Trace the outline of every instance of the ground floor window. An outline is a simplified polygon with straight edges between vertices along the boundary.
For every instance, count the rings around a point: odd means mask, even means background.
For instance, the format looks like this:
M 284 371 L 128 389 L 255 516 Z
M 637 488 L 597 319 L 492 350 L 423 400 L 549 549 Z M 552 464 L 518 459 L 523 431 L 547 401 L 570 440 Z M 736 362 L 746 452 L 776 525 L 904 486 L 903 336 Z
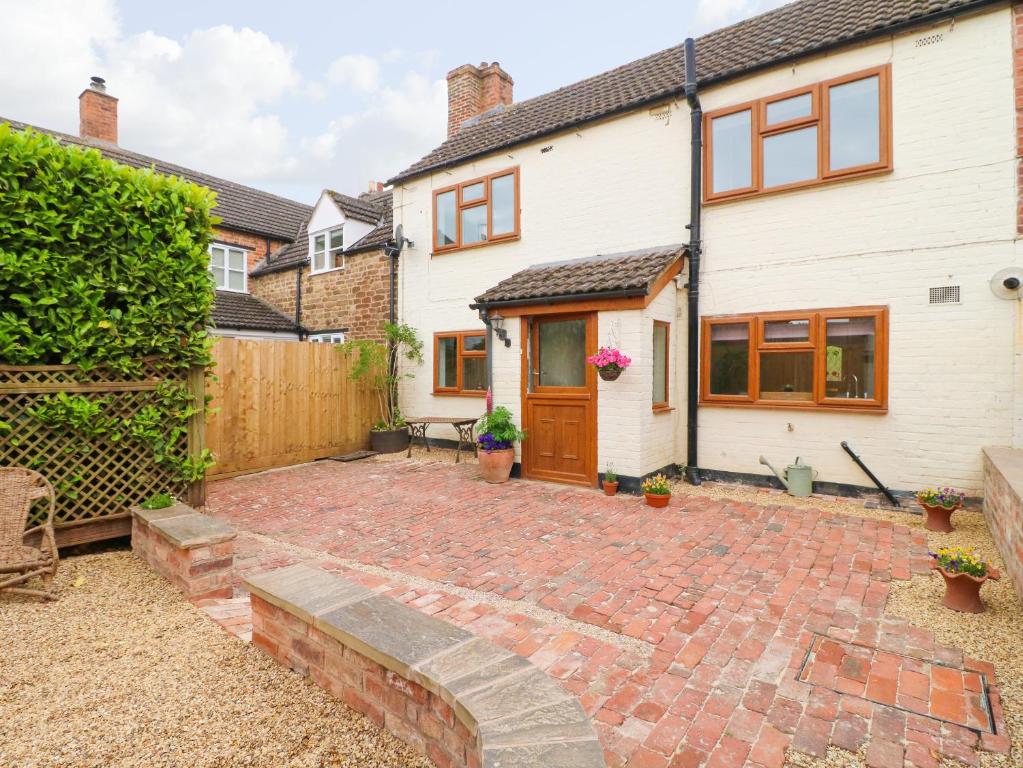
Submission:
M 654 410 L 669 408 L 669 347 L 670 323 L 655 320 L 653 327 L 653 373 L 652 396 Z
M 322 333 L 312 334 L 308 336 L 308 341 L 315 343 L 324 343 L 343 344 L 345 341 L 345 334 L 342 332 L 328 332 L 326 333 Z
M 482 331 L 436 332 L 434 339 L 434 391 L 438 394 L 460 394 L 480 396 L 485 395 L 489 386 L 486 361 L 486 334 Z
M 702 332 L 702 400 L 707 403 L 791 407 L 883 409 L 887 406 L 887 348 L 888 314 L 885 307 L 849 308 L 749 314 L 704 318 Z

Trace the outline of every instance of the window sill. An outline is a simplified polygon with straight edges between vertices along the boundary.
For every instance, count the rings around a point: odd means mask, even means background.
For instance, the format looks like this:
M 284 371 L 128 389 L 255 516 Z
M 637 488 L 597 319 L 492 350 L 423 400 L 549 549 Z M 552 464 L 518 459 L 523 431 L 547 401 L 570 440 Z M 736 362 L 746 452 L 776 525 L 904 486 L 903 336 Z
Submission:
M 486 392 L 475 392 L 477 391 L 464 392 L 458 391 L 454 392 L 450 391 L 436 391 L 436 390 L 431 393 L 435 396 L 446 397 L 461 397 L 482 398 L 486 398 Z
M 309 273 L 311 277 L 314 276 L 329 274 L 331 273 L 344 271 L 347 267 L 343 266 L 324 270 L 315 271 L 311 269 Z
M 243 289 L 234 289 L 223 287 L 215 287 L 215 291 L 220 292 L 228 292 L 240 294 L 248 294 L 249 292 L 247 288 Z
M 674 407 L 667 405 L 661 406 L 653 406 L 652 411 L 655 415 L 659 414 L 670 413 L 676 409 Z
M 884 415 L 888 413 L 888 406 L 859 406 L 821 405 L 813 403 L 772 403 L 736 402 L 709 400 L 701 399 L 699 403 L 700 407 L 715 407 L 778 410 L 799 410 L 826 413 L 833 412 Z
M 469 245 L 454 247 L 434 248 L 430 256 L 437 256 L 477 249 L 479 248 L 517 241 L 521 239 L 521 234 L 516 234 L 512 236 L 506 236 Z

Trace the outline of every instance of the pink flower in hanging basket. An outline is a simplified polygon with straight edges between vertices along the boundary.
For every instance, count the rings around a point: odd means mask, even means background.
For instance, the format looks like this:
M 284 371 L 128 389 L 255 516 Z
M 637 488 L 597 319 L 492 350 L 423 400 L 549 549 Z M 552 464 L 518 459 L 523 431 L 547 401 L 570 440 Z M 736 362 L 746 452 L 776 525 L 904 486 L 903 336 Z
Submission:
M 601 370 L 613 369 L 616 370 L 623 370 L 630 366 L 632 361 L 629 357 L 616 348 L 600 347 L 598 353 L 587 358 L 587 363 L 596 367 Z

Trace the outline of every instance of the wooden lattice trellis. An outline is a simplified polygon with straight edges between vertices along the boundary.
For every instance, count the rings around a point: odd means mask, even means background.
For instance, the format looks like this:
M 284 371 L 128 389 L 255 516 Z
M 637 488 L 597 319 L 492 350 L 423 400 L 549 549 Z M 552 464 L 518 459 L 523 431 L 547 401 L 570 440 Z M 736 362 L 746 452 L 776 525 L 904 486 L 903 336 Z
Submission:
M 156 388 L 165 381 L 189 384 L 197 403 L 202 403 L 203 371 L 161 373 L 157 360 L 145 360 L 139 376 L 127 377 L 102 367 L 84 372 L 74 366 L 0 366 L 0 420 L 10 425 L 10 431 L 0 436 L 0 466 L 23 466 L 42 472 L 57 489 L 55 524 L 59 546 L 114 537 L 130 532 L 130 508 L 157 492 L 168 492 L 201 504 L 202 484 L 188 484 L 176 478 L 173 469 L 157 464 L 149 446 L 131 439 L 116 441 L 102 437 L 78 442 L 62 430 L 53 430 L 33 416 L 29 411 L 57 392 L 73 393 L 94 401 L 104 400 L 103 413 L 108 416 L 130 418 L 146 405 L 157 403 Z M 182 454 L 199 452 L 203 443 L 203 417 L 201 413 L 190 421 L 188 441 L 179 448 Z

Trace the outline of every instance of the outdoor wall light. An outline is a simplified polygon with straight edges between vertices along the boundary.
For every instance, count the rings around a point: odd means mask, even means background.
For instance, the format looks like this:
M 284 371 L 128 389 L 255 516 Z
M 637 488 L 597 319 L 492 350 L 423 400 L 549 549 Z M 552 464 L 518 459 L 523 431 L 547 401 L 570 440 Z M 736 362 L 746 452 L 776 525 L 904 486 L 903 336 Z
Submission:
M 494 314 L 489 317 L 490 325 L 499 339 L 504 342 L 506 348 L 510 348 L 511 344 L 507 331 L 504 327 L 504 318 L 498 314 Z

